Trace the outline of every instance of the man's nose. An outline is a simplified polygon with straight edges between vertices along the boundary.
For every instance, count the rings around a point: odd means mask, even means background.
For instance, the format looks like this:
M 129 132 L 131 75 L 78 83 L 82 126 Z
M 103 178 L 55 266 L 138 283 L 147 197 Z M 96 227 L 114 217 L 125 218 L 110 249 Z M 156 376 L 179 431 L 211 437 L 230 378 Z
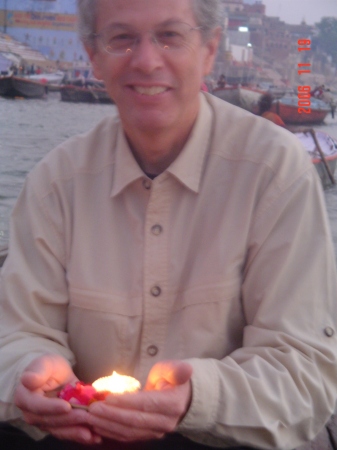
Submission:
M 150 73 L 155 70 L 163 66 L 163 60 L 162 49 L 158 45 L 154 37 L 150 33 L 146 33 L 148 34 L 142 36 L 137 43 L 132 51 L 131 55 L 131 59 L 130 63 L 132 67 L 144 71 L 142 72 Z

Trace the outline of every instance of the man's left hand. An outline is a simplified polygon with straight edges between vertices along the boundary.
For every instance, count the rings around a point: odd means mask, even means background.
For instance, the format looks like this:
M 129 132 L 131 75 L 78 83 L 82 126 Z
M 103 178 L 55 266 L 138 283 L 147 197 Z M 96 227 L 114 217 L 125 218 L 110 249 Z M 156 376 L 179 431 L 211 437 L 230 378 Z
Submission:
M 144 390 L 134 393 L 118 395 L 109 395 L 104 402 L 94 402 L 89 409 L 90 414 L 88 420 L 89 424 L 93 427 L 95 433 L 107 438 L 124 442 L 141 441 L 161 438 L 167 433 L 173 432 L 188 410 L 191 401 L 192 393 L 191 381 L 192 367 L 187 363 L 179 361 L 164 361 L 156 364 L 151 370 Z

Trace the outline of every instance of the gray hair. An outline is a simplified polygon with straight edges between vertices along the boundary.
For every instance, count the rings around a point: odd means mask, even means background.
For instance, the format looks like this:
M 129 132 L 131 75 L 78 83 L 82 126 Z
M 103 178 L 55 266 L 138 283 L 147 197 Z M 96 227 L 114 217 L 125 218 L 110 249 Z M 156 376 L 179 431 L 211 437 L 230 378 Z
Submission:
M 222 13 L 221 0 L 192 0 L 193 8 L 195 14 L 197 25 L 201 27 L 203 36 L 205 40 L 210 36 L 212 30 L 214 30 L 217 26 L 221 26 Z M 85 45 L 94 48 L 94 38 L 93 36 L 96 31 L 95 28 L 97 9 L 97 4 L 98 0 L 77 0 L 78 18 L 78 29 L 80 38 Z

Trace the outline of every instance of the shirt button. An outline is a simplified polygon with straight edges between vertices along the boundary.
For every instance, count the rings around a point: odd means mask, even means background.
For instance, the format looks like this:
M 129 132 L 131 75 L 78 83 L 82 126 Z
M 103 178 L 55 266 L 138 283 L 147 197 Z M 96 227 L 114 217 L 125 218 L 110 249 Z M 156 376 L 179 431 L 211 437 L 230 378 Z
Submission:
M 334 329 L 331 327 L 326 327 L 324 330 L 325 335 L 328 337 L 332 337 L 334 334 Z
M 143 187 L 148 190 L 151 189 L 151 181 L 149 179 L 145 178 L 144 177 L 142 184 L 143 182 Z
M 161 288 L 158 286 L 154 286 L 153 288 L 152 286 L 151 292 L 152 296 L 156 297 L 160 296 L 161 292 Z
M 151 230 L 152 234 L 156 235 L 157 236 L 161 234 L 163 230 L 162 226 L 158 224 L 157 224 L 153 226 L 152 226 Z
M 156 356 L 159 350 L 157 346 L 153 345 L 152 345 L 148 347 L 147 350 L 148 355 L 154 357 L 152 356 Z

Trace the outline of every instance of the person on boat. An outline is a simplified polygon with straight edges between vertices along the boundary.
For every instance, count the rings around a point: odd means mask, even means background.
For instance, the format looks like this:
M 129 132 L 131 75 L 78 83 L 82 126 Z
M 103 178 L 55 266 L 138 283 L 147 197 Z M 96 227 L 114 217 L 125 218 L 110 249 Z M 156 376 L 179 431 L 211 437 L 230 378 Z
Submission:
M 311 96 L 318 99 L 322 99 L 323 96 L 325 91 L 325 85 L 321 85 L 319 86 L 318 86 L 310 92 Z
M 226 78 L 224 74 L 221 74 L 218 81 L 217 86 L 217 87 L 222 89 L 223 88 L 226 86 Z
M 98 79 L 102 79 L 118 110 L 85 134 L 72 138 L 52 151 L 29 174 L 12 214 L 9 253 L 1 272 L 0 359 L 0 412 L 8 439 L 15 434 L 9 423 L 37 439 L 49 435 L 40 444 L 27 443 L 18 448 L 77 449 L 97 444 L 104 449 L 173 449 L 196 450 L 222 448 L 292 449 L 315 437 L 333 412 L 337 393 L 336 270 L 332 242 L 319 180 L 314 167 L 294 135 L 199 89 L 203 78 L 211 71 L 221 34 L 221 2 L 217 0 L 78 0 L 80 33 Z M 112 396 L 91 404 L 87 411 L 71 407 L 67 401 L 52 396 L 62 387 L 80 380 L 89 383 L 114 371 L 137 378 L 144 388 L 135 394 Z
M 285 124 L 281 117 L 276 113 L 272 111 L 271 110 L 273 99 L 272 95 L 268 93 L 261 95 L 258 106 L 259 106 L 259 115 L 264 118 L 282 127 L 285 127 Z
M 331 98 L 330 102 L 331 116 L 333 119 L 335 116 L 336 106 L 337 106 L 336 102 L 334 98 Z

